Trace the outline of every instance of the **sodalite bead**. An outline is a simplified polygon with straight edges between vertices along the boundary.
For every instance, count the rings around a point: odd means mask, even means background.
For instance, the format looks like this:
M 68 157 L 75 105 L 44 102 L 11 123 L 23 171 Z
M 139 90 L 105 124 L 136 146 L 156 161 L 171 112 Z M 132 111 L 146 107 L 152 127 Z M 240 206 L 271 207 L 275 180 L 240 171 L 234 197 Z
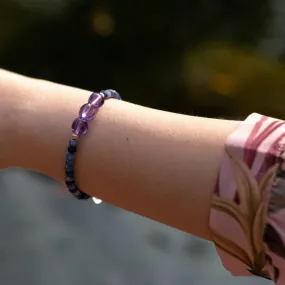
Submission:
M 71 191 L 72 190 L 69 190 L 71 194 L 72 193 L 76 198 L 80 199 L 77 197 L 80 196 L 81 191 L 76 187 L 75 189 Z
M 71 176 L 66 176 L 66 180 L 65 178 L 66 184 L 74 182 L 74 178 L 73 175 L 69 175 Z
M 92 93 L 89 98 L 88 103 L 95 107 L 96 108 L 100 108 L 104 103 L 104 99 L 101 94 L 96 93 Z
M 77 140 L 75 139 L 71 139 L 69 142 L 68 151 L 69 153 L 74 154 L 76 152 L 77 148 Z
M 71 139 L 69 142 L 69 146 L 74 147 L 76 147 L 78 142 L 77 141 L 76 139 Z
M 72 192 L 72 193 L 76 191 L 77 189 L 76 185 L 74 184 L 76 183 L 71 183 L 68 185 L 67 186 L 70 192 Z
M 74 154 L 67 152 L 66 155 L 66 160 L 73 161 L 74 161 L 75 157 Z
M 88 125 L 86 121 L 85 122 L 82 118 L 78 118 L 74 120 L 72 124 L 72 130 L 75 135 L 83 135 L 87 133 L 88 129 Z
M 74 177 L 74 170 L 69 171 L 65 169 L 66 178 L 67 176 L 71 177 Z
M 73 165 L 69 166 L 71 165 L 66 165 L 65 168 L 66 172 L 69 173 L 74 171 L 74 166 Z
M 75 181 L 73 176 L 72 181 L 70 181 L 66 178 L 68 177 L 66 177 L 65 183 L 68 188 L 69 188 L 70 185 L 75 184 Z
M 114 90 L 110 89 L 106 90 L 103 90 L 99 93 L 102 94 L 104 97 L 104 99 L 108 99 L 112 98 L 116 99 L 121 100 L 121 98 L 118 92 Z
M 74 160 L 66 160 L 66 165 L 69 166 L 73 166 L 74 164 Z
M 90 196 L 81 191 L 80 191 L 77 196 L 78 199 L 82 200 L 86 200 L 90 198 Z
M 88 103 L 86 104 L 85 104 L 81 107 L 79 112 L 79 116 L 81 119 L 89 121 L 94 119 L 96 111 L 97 110 L 96 107 Z
M 74 171 L 70 172 L 67 172 L 65 169 L 66 179 L 68 178 L 69 179 L 74 179 Z
M 69 188 L 70 187 L 74 184 L 74 180 L 73 182 L 66 182 L 66 186 Z

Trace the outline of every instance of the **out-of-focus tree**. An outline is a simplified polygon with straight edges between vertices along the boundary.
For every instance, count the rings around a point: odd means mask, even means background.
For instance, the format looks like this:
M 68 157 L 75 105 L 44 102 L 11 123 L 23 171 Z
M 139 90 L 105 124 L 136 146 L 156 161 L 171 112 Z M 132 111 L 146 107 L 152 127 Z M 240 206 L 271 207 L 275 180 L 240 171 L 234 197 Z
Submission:
M 279 117 L 285 117 L 285 113 L 282 104 L 285 100 L 284 98 L 285 88 L 285 70 L 283 65 L 249 49 L 239 48 L 223 44 L 209 45 L 200 46 L 187 57 L 185 67 L 185 81 L 188 86 L 192 103 L 196 105 L 201 105 L 205 108 L 214 106 L 227 109 L 226 113 L 230 116 L 244 116 L 252 112 L 260 112 Z
M 55 13 L 55 8 L 40 9 L 40 5 L 32 4 L 41 2 L 44 8 L 48 1 L 22 0 L 1 0 L 0 11 L 6 17 L 0 19 L 1 26 L 10 27 L 11 29 L 0 29 L 0 39 L 6 33 L 10 34 L 1 42 L 0 59 L 0 66 L 18 72 L 62 83 L 90 89 L 99 89 L 111 86 L 121 91 L 126 100 L 172 111 L 212 116 L 224 116 L 229 113 L 226 105 L 217 104 L 216 97 L 212 92 L 212 98 L 204 102 L 190 99 L 194 96 L 183 79 L 185 54 L 194 49 L 203 42 L 221 40 L 237 45 L 254 46 L 264 36 L 271 11 L 269 0 L 235 0 L 231 1 L 223 0 L 206 1 L 202 0 L 157 1 L 143 0 L 136 1 L 124 0 L 95 1 L 91 0 L 51 0 L 61 5 L 49 5 L 58 8 Z M 12 29 L 13 24 L 18 29 Z

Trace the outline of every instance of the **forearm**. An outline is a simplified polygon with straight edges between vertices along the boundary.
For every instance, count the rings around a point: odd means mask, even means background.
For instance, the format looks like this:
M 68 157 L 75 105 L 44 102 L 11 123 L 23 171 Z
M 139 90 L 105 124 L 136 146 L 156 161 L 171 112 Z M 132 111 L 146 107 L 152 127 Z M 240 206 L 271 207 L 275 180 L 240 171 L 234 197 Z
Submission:
M 105 103 L 89 126 L 88 134 L 80 138 L 76 164 L 76 182 L 84 192 L 125 209 L 202 237 L 209 238 L 208 223 L 211 197 L 222 156 L 225 139 L 236 126 L 238 122 L 191 117 L 159 111 L 115 100 L 110 100 Z M 78 114 L 79 107 L 87 101 L 90 92 L 38 80 L 31 79 L 0 71 L 0 83 L 2 110 L 1 119 L 7 123 L 1 128 L 6 135 L 1 143 L 5 146 L 1 159 L 8 164 L 38 171 L 61 181 L 64 181 L 64 164 L 66 148 L 71 135 L 71 123 Z

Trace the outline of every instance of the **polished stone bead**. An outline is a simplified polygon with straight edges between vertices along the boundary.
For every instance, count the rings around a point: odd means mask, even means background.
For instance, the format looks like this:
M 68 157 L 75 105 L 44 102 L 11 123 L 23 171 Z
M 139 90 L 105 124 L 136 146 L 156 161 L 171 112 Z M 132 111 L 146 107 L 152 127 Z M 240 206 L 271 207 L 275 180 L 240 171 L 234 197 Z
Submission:
M 66 178 L 69 178 L 72 179 L 70 178 L 74 179 L 74 171 L 70 172 L 65 172 L 66 176 Z
M 80 118 L 78 118 L 74 120 L 72 124 L 72 129 L 74 134 L 78 135 L 82 135 L 86 134 L 88 130 L 88 126 L 87 122 Z
M 80 194 L 80 192 L 78 188 L 76 187 L 73 191 L 69 190 L 73 195 L 73 197 L 74 195 L 77 199 Z
M 74 175 L 74 167 L 70 167 L 65 165 L 65 172 L 66 176 L 73 177 Z
M 72 166 L 66 165 L 65 168 L 66 172 L 69 173 L 74 171 L 74 166 Z
M 67 169 L 73 168 L 74 170 L 74 166 L 75 162 L 73 161 L 69 161 L 67 160 L 65 165 L 66 169 Z
M 76 151 L 76 147 L 69 146 L 68 148 L 68 152 L 74 154 Z
M 104 99 L 100 94 L 96 93 L 92 93 L 89 98 L 88 103 L 92 105 L 93 106 L 98 109 L 100 107 L 104 104 Z
M 76 147 L 78 142 L 76 139 L 71 139 L 69 142 L 69 146 L 74 147 Z
M 74 182 L 74 178 L 73 175 L 71 176 L 66 176 L 65 180 L 66 184 L 69 183 Z
M 74 154 L 67 152 L 66 155 L 66 160 L 74 161 L 75 157 Z
M 73 184 L 74 184 L 74 181 L 65 181 L 65 183 L 68 188 Z
M 97 110 L 96 107 L 88 103 L 86 104 L 85 104 L 81 107 L 79 112 L 79 116 L 81 119 L 89 121 L 94 119 L 96 111 Z
M 71 184 L 67 185 L 70 192 L 73 192 L 77 190 L 77 188 L 75 184 L 76 183 L 69 183 Z
M 66 160 L 66 165 L 69 166 L 74 166 L 74 160 Z
M 76 197 L 81 200 L 87 200 L 91 197 L 85 193 L 81 191 L 77 194 L 77 196 Z
M 77 141 L 76 139 L 72 139 L 69 141 L 68 152 L 74 154 L 76 152 L 77 148 Z
M 100 93 L 104 96 L 104 99 L 108 99 L 112 98 L 116 99 L 121 100 L 121 98 L 118 92 L 114 90 L 110 89 L 106 90 L 102 90 Z

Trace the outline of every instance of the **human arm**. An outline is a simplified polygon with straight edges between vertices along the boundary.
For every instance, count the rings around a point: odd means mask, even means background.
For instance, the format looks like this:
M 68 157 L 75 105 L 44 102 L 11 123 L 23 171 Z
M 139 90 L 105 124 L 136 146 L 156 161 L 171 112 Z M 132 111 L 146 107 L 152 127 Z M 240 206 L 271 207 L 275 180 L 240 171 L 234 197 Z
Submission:
M 108 100 L 90 125 L 88 134 L 80 138 L 76 164 L 76 182 L 84 192 L 125 209 L 207 239 L 211 238 L 209 230 L 209 218 L 211 198 L 222 157 L 226 138 L 236 127 L 239 122 L 233 121 L 209 119 L 169 113 L 115 100 Z M 1 167 L 17 166 L 38 171 L 58 180 L 64 181 L 64 158 L 67 145 L 71 135 L 71 123 L 78 113 L 79 107 L 87 101 L 91 92 L 34 79 L 28 78 L 4 71 L 0 71 L 0 129 L 3 135 L 0 139 L 1 153 Z

